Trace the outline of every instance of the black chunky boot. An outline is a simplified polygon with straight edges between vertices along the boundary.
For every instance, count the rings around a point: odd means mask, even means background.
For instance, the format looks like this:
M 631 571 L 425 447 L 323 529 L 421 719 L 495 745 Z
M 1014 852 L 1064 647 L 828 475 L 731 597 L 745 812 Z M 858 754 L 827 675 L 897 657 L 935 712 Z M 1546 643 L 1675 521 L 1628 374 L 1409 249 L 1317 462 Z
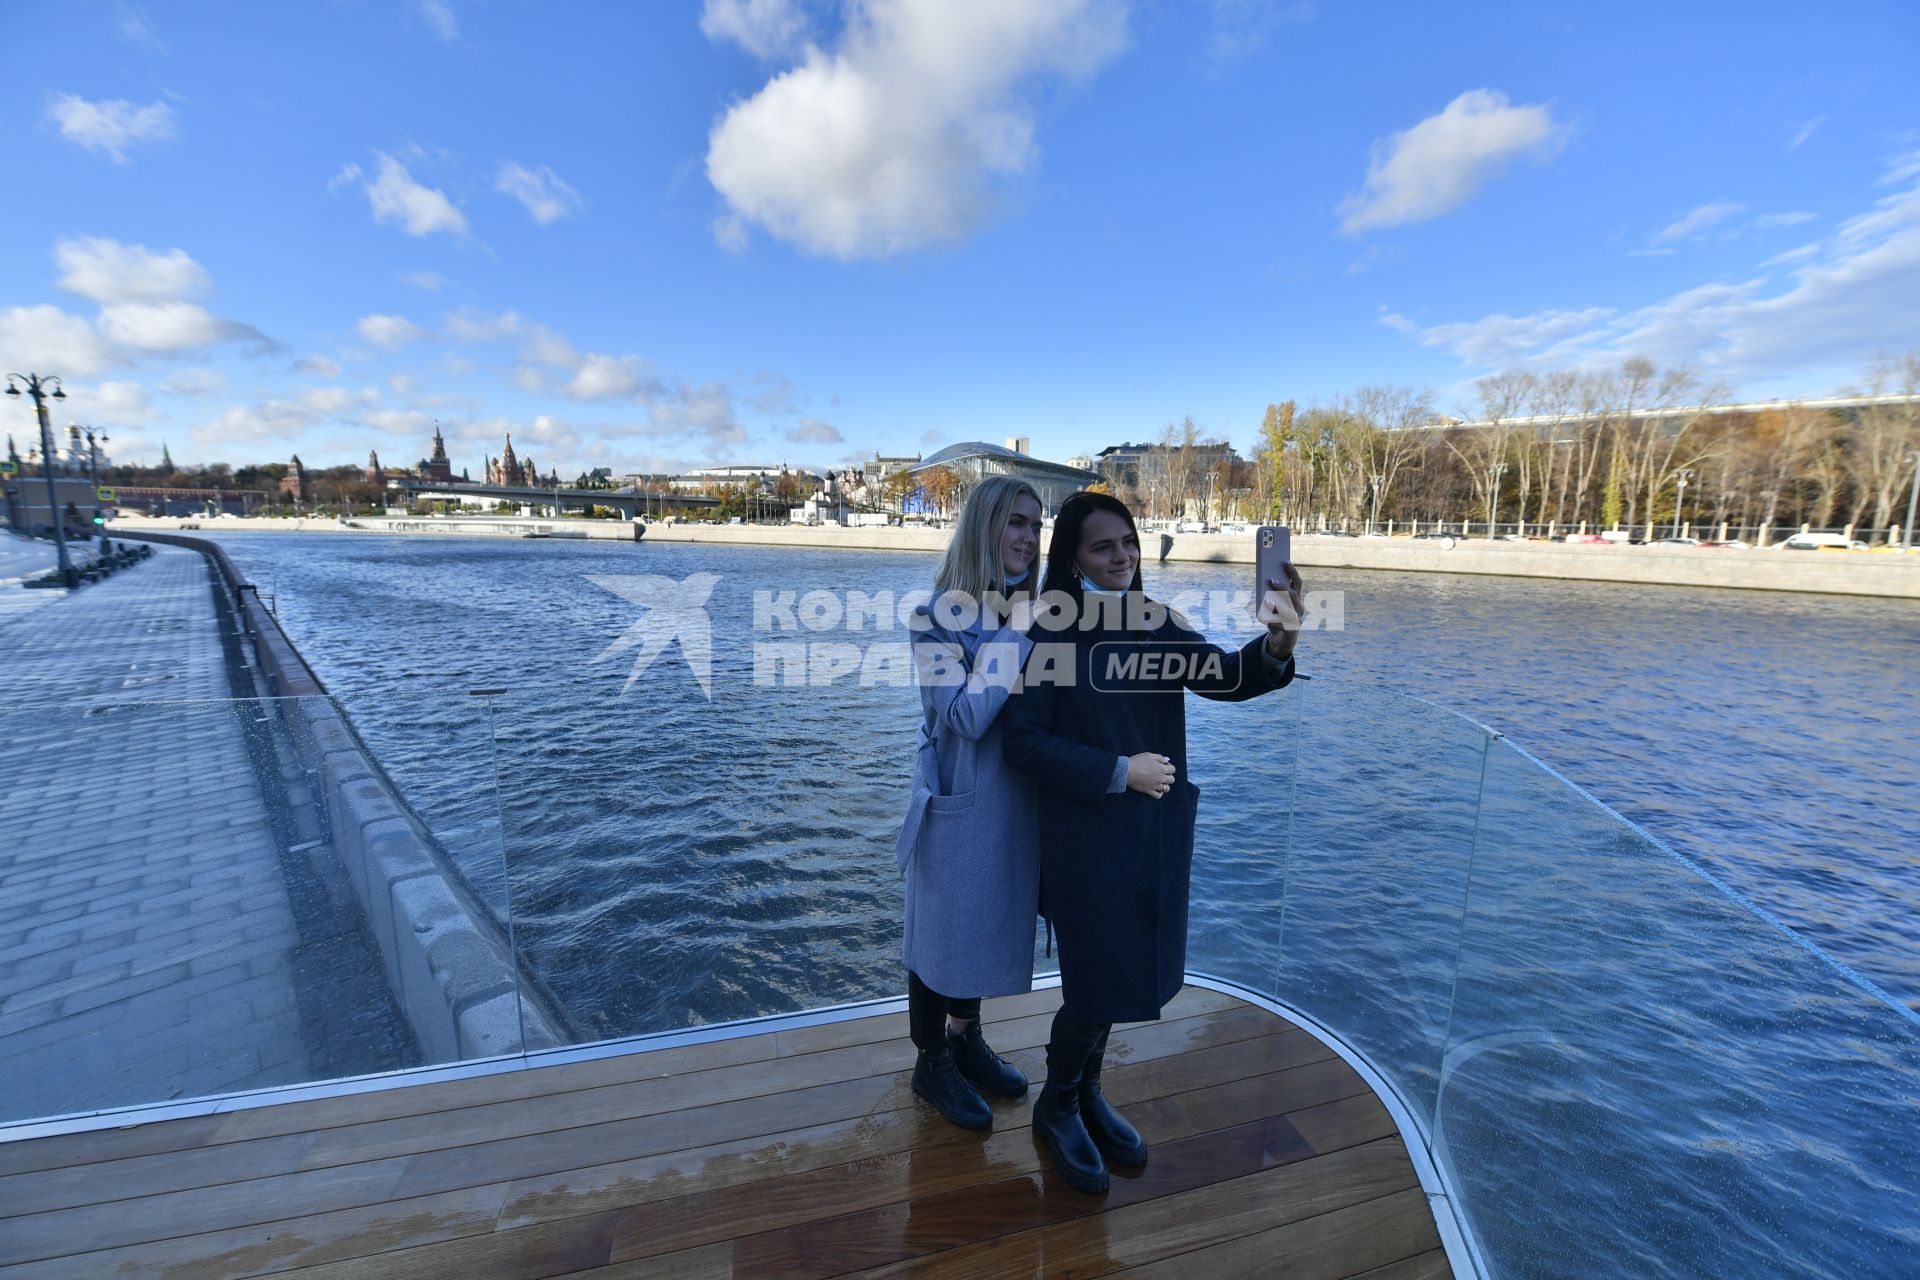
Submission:
M 1148 1155 L 1147 1144 L 1135 1128 L 1104 1097 L 1100 1077 L 1107 1037 L 1103 1035 L 1084 1066 L 1078 1089 L 1078 1102 L 1084 1125 L 1092 1140 L 1106 1159 L 1120 1166 L 1136 1166 L 1144 1163 Z
M 958 1033 L 948 1032 L 946 1039 L 948 1049 L 962 1074 L 977 1087 L 1003 1097 L 1016 1098 L 1024 1096 L 1029 1091 L 1029 1082 L 1024 1074 L 991 1049 L 986 1043 L 979 1021 L 969 1022 L 965 1031 Z
M 992 1112 L 986 1101 L 967 1082 L 961 1074 L 952 1053 L 943 1048 L 935 1052 L 920 1052 L 911 1079 L 911 1091 L 929 1103 L 948 1120 L 958 1126 L 972 1130 L 984 1130 L 992 1125 Z
M 1033 1109 L 1033 1128 L 1048 1147 L 1055 1168 L 1071 1187 L 1086 1194 L 1104 1194 L 1110 1187 L 1110 1175 L 1081 1118 L 1076 1082 L 1057 1083 L 1049 1080 L 1042 1088 Z

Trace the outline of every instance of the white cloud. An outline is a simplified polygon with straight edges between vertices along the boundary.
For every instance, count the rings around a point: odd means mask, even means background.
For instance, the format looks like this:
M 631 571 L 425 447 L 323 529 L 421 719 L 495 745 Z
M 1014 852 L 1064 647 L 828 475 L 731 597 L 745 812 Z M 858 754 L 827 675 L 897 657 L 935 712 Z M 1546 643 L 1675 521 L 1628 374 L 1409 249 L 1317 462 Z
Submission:
M 1761 263 L 1761 268 L 1804 262 L 1818 255 L 1822 246 L 1818 241 L 1781 252 Z
M 472 374 L 476 368 L 473 362 L 462 357 L 450 355 L 442 361 L 442 367 L 449 373 L 457 377 L 464 377 Z
M 413 271 L 402 276 L 403 282 L 429 292 L 437 292 L 445 285 L 445 279 L 437 273 L 429 271 Z
M 1819 115 L 1812 118 L 1801 125 L 1792 136 L 1787 144 L 1789 149 L 1796 149 L 1808 140 L 1817 129 L 1826 121 L 1827 117 L 1823 115 Z
M 1606 308 L 1549 311 L 1518 317 L 1502 315 L 1419 330 L 1419 342 L 1451 351 L 1468 364 L 1489 368 L 1605 365 L 1630 355 L 1645 355 L 1664 365 L 1694 365 L 1704 376 L 1738 385 L 1742 380 L 1805 377 L 1862 369 L 1881 351 L 1908 349 L 1920 327 L 1920 186 L 1878 200 L 1872 209 L 1842 223 L 1830 240 L 1775 256 L 1767 265 L 1795 264 L 1790 285 L 1771 287 L 1763 275 L 1738 283 L 1706 283 L 1621 314 Z
M 237 443 L 249 446 L 275 440 L 291 452 L 300 433 L 331 417 L 355 422 L 361 413 L 377 402 L 378 394 L 372 387 L 350 392 L 340 388 L 306 388 L 290 398 L 267 397 L 248 405 L 236 405 L 205 422 L 192 433 L 197 445 L 216 453 Z
M 1626 251 L 1628 257 L 1661 257 L 1672 256 L 1678 253 L 1677 249 L 1670 247 L 1656 247 L 1652 248 L 1643 248 Z
M 117 162 L 126 163 L 126 149 L 137 143 L 160 141 L 176 136 L 176 123 L 172 109 L 166 102 L 156 102 L 142 106 L 123 100 L 91 102 L 71 94 L 59 93 L 50 97 L 46 116 L 56 124 L 62 136 L 81 147 L 106 152 Z
M 202 296 L 211 288 L 206 271 L 178 247 L 162 254 L 140 245 L 128 245 L 106 238 L 81 237 L 59 241 L 54 256 L 63 273 L 57 283 L 60 288 L 102 303 L 179 301 Z
M 1381 313 L 1378 318 L 1378 322 L 1399 332 L 1408 333 L 1415 331 L 1418 327 L 1413 321 L 1383 305 L 1380 309 Z
M 421 15 L 435 35 L 443 41 L 451 43 L 459 38 L 458 22 L 447 0 L 418 0 L 418 8 Z
M 1755 219 L 1754 226 L 1764 229 L 1794 226 L 1812 220 L 1816 215 L 1801 210 L 1781 213 L 1761 215 Z
M 1652 238 L 1654 244 L 1666 244 L 1703 232 L 1719 224 L 1732 215 L 1743 211 L 1744 206 L 1736 203 L 1721 201 L 1699 206 L 1665 227 Z
M 579 211 L 584 205 L 578 193 L 549 167 L 544 165 L 532 170 L 513 161 L 503 162 L 497 174 L 495 189 L 520 201 L 538 224 L 546 225 Z
M 97 322 L 100 332 L 113 343 L 147 352 L 178 352 L 210 346 L 228 337 L 240 336 L 236 328 L 214 317 L 199 305 L 185 302 L 122 302 L 102 306 Z
M 1503 92 L 1480 89 L 1461 93 L 1438 114 L 1374 143 L 1364 189 L 1341 203 L 1342 230 L 1348 233 L 1430 220 L 1461 206 L 1517 158 L 1549 159 L 1563 143 L 1569 128 L 1554 120 L 1547 104 L 1512 106 Z
M 1524 361 L 1573 334 L 1580 333 L 1614 313 L 1605 307 L 1579 310 L 1553 310 L 1520 317 L 1496 314 L 1471 322 L 1437 325 L 1418 331 L 1421 344 L 1446 348 L 1470 364 L 1499 368 Z
M 342 368 L 340 363 L 322 355 L 312 354 L 297 361 L 294 367 L 298 372 L 314 374 L 325 377 L 333 377 L 338 375 Z
M 566 336 L 542 325 L 533 325 L 528 333 L 522 352 L 524 358 L 534 362 L 565 368 L 576 368 L 584 361 Z
M 563 389 L 565 395 L 574 400 L 608 400 L 643 394 L 650 390 L 649 365 L 644 359 L 634 356 L 617 357 L 590 352 L 581 361 L 575 376 Z
M 706 0 L 700 19 L 700 30 L 712 40 L 732 40 L 756 58 L 767 61 L 796 52 L 806 44 L 808 34 L 806 16 L 795 0 Z
M 810 418 L 803 417 L 795 428 L 786 433 L 786 438 L 790 441 L 823 444 L 837 444 L 844 443 L 844 438 L 841 432 L 831 424 Z
M 704 438 L 709 450 L 744 443 L 749 437 L 735 414 L 730 390 L 721 382 L 696 385 L 680 385 L 666 392 L 651 406 L 648 430 L 653 435 L 685 439 L 689 437 Z
M 384 350 L 395 350 L 407 343 L 423 336 L 423 330 L 399 315 L 371 314 L 360 319 L 355 329 L 363 340 Z
M 369 182 L 357 164 L 346 164 L 329 183 L 330 188 L 357 184 L 364 190 L 377 223 L 392 222 L 398 224 L 407 235 L 422 237 L 439 232 L 464 237 L 469 229 L 467 220 L 442 191 L 418 183 L 404 164 L 384 153 L 376 152 L 377 176 Z
M 448 336 L 458 341 L 471 342 L 490 342 L 519 332 L 525 323 L 521 317 L 510 309 L 494 317 L 473 307 L 463 307 L 447 319 L 444 329 Z
M 170 374 L 159 384 L 160 390 L 175 395 L 193 397 L 216 393 L 225 387 L 225 378 L 215 370 L 200 368 L 185 368 Z
M 116 6 L 117 14 L 117 27 L 120 35 L 130 43 L 143 46 L 163 56 L 168 54 L 168 48 L 155 29 L 142 8 L 135 4 L 122 3 Z
M 722 247 L 738 247 L 749 222 L 810 252 L 842 258 L 881 256 L 964 236 L 985 221 L 994 203 L 993 182 L 1027 171 L 1036 160 L 1034 113 L 1019 91 L 1044 73 L 1084 80 L 1120 51 L 1126 38 L 1125 11 L 1116 0 L 1003 0 L 961 5 L 942 0 L 880 0 L 851 8 L 839 47 L 830 53 L 808 44 L 800 63 L 727 111 L 711 130 L 705 171 L 727 206 L 713 227 Z
M 147 389 L 140 384 L 127 381 L 109 381 L 90 385 L 72 385 L 64 388 L 69 394 L 68 410 L 86 425 L 142 425 L 154 416 Z
M 388 377 L 388 384 L 395 394 L 405 398 L 413 394 L 417 386 L 417 381 L 412 375 L 402 372 L 396 372 Z

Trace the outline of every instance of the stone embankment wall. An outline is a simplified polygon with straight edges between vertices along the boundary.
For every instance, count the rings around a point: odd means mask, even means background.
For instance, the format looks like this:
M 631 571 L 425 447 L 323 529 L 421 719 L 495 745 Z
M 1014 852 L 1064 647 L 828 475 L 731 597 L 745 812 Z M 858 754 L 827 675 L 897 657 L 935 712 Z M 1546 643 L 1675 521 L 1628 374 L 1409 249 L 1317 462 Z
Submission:
M 1303 535 L 1293 539 L 1293 558 L 1300 567 L 1423 572 L 1920 599 L 1920 554 L 1879 551 L 1816 552 L 1648 545 L 1644 546 L 1392 538 L 1340 538 Z M 646 524 L 642 542 L 922 552 L 944 551 L 951 531 L 892 527 L 688 524 Z M 523 537 L 547 530 L 547 536 L 633 541 L 635 526 L 623 521 L 556 521 L 379 519 L 362 518 L 347 526 L 333 520 L 220 519 L 203 522 L 208 529 L 345 532 Z M 1148 561 L 1252 564 L 1252 535 L 1149 534 L 1143 536 Z M 114 529 L 169 528 L 192 521 L 127 519 L 115 522 Z
M 331 880 L 345 879 L 379 949 L 392 995 L 428 1061 L 438 1063 L 538 1050 L 571 1041 L 566 1015 L 534 975 L 517 963 L 501 925 L 410 809 L 332 699 L 222 548 L 207 539 L 115 528 L 120 536 L 172 543 L 201 551 L 213 565 L 273 699 L 267 703 L 303 774 L 325 828 L 316 850 L 322 857 L 330 850 L 336 863 L 319 867 Z

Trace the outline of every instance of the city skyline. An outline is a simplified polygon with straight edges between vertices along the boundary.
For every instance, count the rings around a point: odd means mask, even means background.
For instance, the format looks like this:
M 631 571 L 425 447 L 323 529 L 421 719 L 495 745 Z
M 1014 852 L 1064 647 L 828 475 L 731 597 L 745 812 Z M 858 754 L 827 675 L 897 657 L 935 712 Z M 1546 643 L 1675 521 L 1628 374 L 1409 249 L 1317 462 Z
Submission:
M 457 456 L 491 452 L 506 432 L 560 474 L 672 472 L 744 460 L 827 469 L 866 455 L 928 453 L 952 441 L 1031 436 L 1035 455 L 1059 459 L 1155 434 L 1187 415 L 1246 454 L 1268 401 L 1323 401 L 1367 382 L 1433 387 L 1441 411 L 1471 409 L 1473 379 L 1506 368 L 1591 367 L 1642 354 L 1664 367 L 1688 363 L 1739 400 L 1834 394 L 1920 335 L 1920 101 L 1904 68 L 1920 46 L 1920 18 L 1906 5 L 1868 3 L 1817 23 L 1785 8 L 1624 6 L 1606 14 L 1355 12 L 1308 4 L 1167 6 L 1090 1 L 956 8 L 898 0 L 841 6 L 739 0 L 539 16 L 519 5 L 430 0 L 403 6 L 209 14 L 159 5 L 27 6 L 12 14 L 17 41 L 45 52 L 0 90 L 24 190 L 0 235 L 12 271 L 0 301 L 0 352 L 10 369 L 63 376 L 72 420 L 111 431 L 117 460 L 240 461 L 302 457 L 315 467 L 363 462 L 370 449 L 409 467 L 438 417 Z M 34 428 L 24 415 L 6 423 L 24 449 Z

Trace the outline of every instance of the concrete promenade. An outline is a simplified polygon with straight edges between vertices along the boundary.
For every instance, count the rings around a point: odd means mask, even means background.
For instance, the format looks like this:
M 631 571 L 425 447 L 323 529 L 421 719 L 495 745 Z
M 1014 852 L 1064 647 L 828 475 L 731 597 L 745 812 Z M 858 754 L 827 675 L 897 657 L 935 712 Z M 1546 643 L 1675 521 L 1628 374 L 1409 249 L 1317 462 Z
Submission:
M 1324 537 L 1304 534 L 1293 538 L 1293 557 L 1300 567 L 1444 573 L 1817 594 L 1855 595 L 1920 600 L 1920 555 L 1885 551 L 1814 552 L 1648 545 L 1644 546 L 1385 538 Z M 397 518 L 392 520 L 367 517 L 346 525 L 334 520 L 232 519 L 180 520 L 127 518 L 117 523 L 131 529 L 192 527 L 208 532 L 294 532 L 385 533 L 413 536 L 529 536 L 533 530 L 552 531 L 545 535 L 633 541 L 633 526 L 625 521 Z M 946 548 L 950 530 L 886 527 L 686 524 L 647 524 L 642 542 L 769 546 L 818 549 L 937 552 Z M 1252 564 L 1251 535 L 1172 534 L 1164 557 L 1168 562 Z M 1160 533 L 1144 534 L 1148 564 L 1160 557 Z
M 42 597 L 31 609 L 0 608 L 6 695 L 0 709 L 0 1024 L 0 1122 L 306 1080 L 312 1068 L 294 971 L 303 939 L 242 719 L 259 711 L 232 697 L 206 562 L 200 554 L 160 546 L 152 559 L 74 592 L 0 587 L 0 597 Z

